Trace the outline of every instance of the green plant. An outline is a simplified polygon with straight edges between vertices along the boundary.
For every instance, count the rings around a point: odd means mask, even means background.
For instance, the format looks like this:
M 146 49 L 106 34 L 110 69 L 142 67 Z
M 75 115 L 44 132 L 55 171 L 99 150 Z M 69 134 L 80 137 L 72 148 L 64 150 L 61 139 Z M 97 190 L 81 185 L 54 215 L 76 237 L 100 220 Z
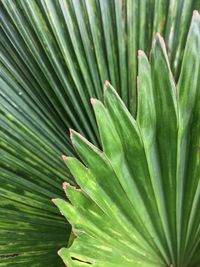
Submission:
M 138 104 L 136 120 L 132 117 L 127 108 L 109 83 L 105 82 L 104 99 L 104 104 L 95 99 L 91 99 L 99 129 L 103 152 L 94 146 L 78 133 L 71 129 L 71 139 L 74 147 L 83 162 L 71 157 L 62 157 L 81 188 L 78 189 L 64 182 L 65 191 L 70 203 L 58 198 L 53 201 L 72 225 L 75 240 L 70 247 L 61 249 L 59 254 L 68 267 L 83 266 L 113 267 L 118 266 L 131 267 L 135 266 L 150 267 L 197 267 L 200 262 L 199 246 L 200 242 L 200 141 L 200 71 L 200 16 L 198 12 L 194 12 L 193 18 L 184 54 L 180 77 L 176 86 L 171 72 L 163 39 L 158 34 L 155 38 L 151 52 L 150 64 L 144 53 L 139 50 L 138 91 Z
M 156 32 L 160 32 L 164 36 L 170 63 L 175 80 L 178 79 L 193 8 L 200 9 L 200 2 L 195 0 L 146 0 L 142 1 L 134 0 L 37 0 L 0 0 L 0 7 L 1 26 L 0 31 L 0 45 L 1 49 L 0 58 L 0 139 L 0 267 L 15 267 L 42 267 L 46 265 L 54 267 L 63 266 L 62 262 L 56 254 L 59 247 L 66 245 L 71 228 L 50 201 L 51 198 L 63 198 L 62 182 L 66 180 L 75 185 L 70 173 L 60 159 L 60 155 L 65 154 L 73 156 L 77 156 L 70 143 L 68 128 L 73 128 L 78 131 L 94 144 L 101 148 L 98 131 L 93 112 L 88 100 L 91 96 L 102 100 L 102 82 L 107 78 L 115 88 L 130 111 L 135 117 L 136 101 L 137 52 L 141 48 L 149 55 L 152 39 Z

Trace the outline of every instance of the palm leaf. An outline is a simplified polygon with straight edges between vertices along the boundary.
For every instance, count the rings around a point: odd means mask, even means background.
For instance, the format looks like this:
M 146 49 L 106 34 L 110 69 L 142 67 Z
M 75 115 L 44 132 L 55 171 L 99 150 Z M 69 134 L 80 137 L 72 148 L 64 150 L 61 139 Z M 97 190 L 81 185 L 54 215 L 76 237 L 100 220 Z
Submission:
M 136 110 L 136 99 L 137 49 L 144 49 L 148 55 L 150 50 L 152 38 L 158 30 L 165 38 L 173 73 L 178 80 L 185 42 L 193 8 L 199 9 L 200 5 L 199 1 L 182 0 L 174 1 L 153 1 L 149 0 L 141 1 L 124 0 L 120 1 L 90 0 L 73 1 L 65 0 L 54 1 L 50 0 L 1 0 L 0 4 L 1 24 L 0 30 L 1 60 L 0 95 L 0 175 L 0 266 L 44 266 L 45 259 L 49 258 L 49 266 L 63 266 L 54 252 L 68 241 L 69 228 L 50 202 L 50 198 L 63 197 L 61 183 L 66 179 L 72 184 L 74 183 L 60 158 L 60 154 L 76 155 L 70 143 L 68 132 L 68 128 L 73 127 L 100 148 L 101 146 L 96 123 L 91 106 L 88 101 L 89 97 L 103 99 L 102 84 L 105 79 L 109 80 L 115 87 L 133 115 Z M 48 244 L 42 240 L 42 236 L 48 240 Z M 36 216 L 41 224 L 36 224 Z
M 151 52 L 150 64 L 144 52 L 139 51 L 138 102 L 137 119 L 134 119 L 112 86 L 106 81 L 104 93 L 104 104 L 95 99 L 91 99 L 99 129 L 103 150 L 99 150 L 78 133 L 71 129 L 71 137 L 72 143 L 83 163 L 72 157 L 63 157 L 68 167 L 74 176 L 81 189 L 75 188 L 68 183 L 64 183 L 64 190 L 70 202 L 60 199 L 52 200 L 72 225 L 75 240 L 69 248 L 62 248 L 59 253 L 66 265 L 70 267 L 81 266 L 126 266 L 179 267 L 184 266 L 196 267 L 200 260 L 199 252 L 200 238 L 200 217 L 199 213 L 200 203 L 200 156 L 199 152 L 200 136 L 200 89 L 200 59 L 197 55 L 200 50 L 200 14 L 195 10 L 191 25 L 184 54 L 180 77 L 176 86 L 171 72 L 163 39 L 157 34 L 154 40 Z

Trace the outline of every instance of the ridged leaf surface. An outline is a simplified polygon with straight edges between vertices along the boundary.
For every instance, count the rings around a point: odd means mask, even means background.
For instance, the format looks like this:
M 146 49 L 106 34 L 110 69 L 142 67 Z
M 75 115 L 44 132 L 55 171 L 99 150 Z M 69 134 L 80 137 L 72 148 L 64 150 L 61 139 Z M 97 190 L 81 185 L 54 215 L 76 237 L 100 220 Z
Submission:
M 52 200 L 72 225 L 74 241 L 68 248 L 62 248 L 59 253 L 66 265 L 70 267 L 81 266 L 115 267 L 119 266 L 164 267 L 197 267 L 200 261 L 199 247 L 200 243 L 200 218 L 199 214 L 200 204 L 200 155 L 199 151 L 200 133 L 199 129 L 200 117 L 200 86 L 200 58 L 198 54 L 200 50 L 200 14 L 195 10 L 192 20 L 184 54 L 179 81 L 175 83 L 170 67 L 163 39 L 157 34 L 153 43 L 149 62 L 145 54 L 139 50 L 138 103 L 137 116 L 135 120 L 121 99 L 109 82 L 105 83 L 103 103 L 95 99 L 91 99 L 99 130 L 103 150 L 98 149 L 77 132 L 71 129 L 71 137 L 72 143 L 82 162 L 72 157 L 62 157 L 70 170 L 80 188 L 75 188 L 68 183 L 64 183 L 64 189 L 69 200 L 57 199 Z
M 0 266 L 41 266 L 63 266 L 56 254 L 57 249 L 68 242 L 70 227 L 50 201 L 50 198 L 63 197 L 61 182 L 66 180 L 72 184 L 76 184 L 60 158 L 62 154 L 77 156 L 70 142 L 68 128 L 74 128 L 99 148 L 103 147 L 120 174 L 119 178 L 126 190 L 135 184 L 129 176 L 123 181 L 123 171 L 118 163 L 124 159 L 124 147 L 116 131 L 109 114 L 102 116 L 102 125 L 106 125 L 103 119 L 108 118 L 107 124 L 113 136 L 107 136 L 105 128 L 99 126 L 102 144 L 101 144 L 95 118 L 89 101 L 89 97 L 103 99 L 103 83 L 107 78 L 115 88 L 129 110 L 136 117 L 137 50 L 142 48 L 149 55 L 152 39 L 156 32 L 160 32 L 165 40 L 172 71 L 177 82 L 179 77 L 185 44 L 193 9 L 200 9 L 200 2 L 188 0 L 143 0 L 115 0 L 0 0 L 0 24 L 0 80 Z M 155 122 L 155 115 L 151 103 L 141 95 L 147 90 L 143 83 L 140 98 L 140 123 L 145 124 L 140 130 L 145 136 L 146 147 L 151 146 L 151 136 L 155 136 L 154 129 L 149 132 L 148 127 Z M 193 185 L 193 192 L 187 191 L 190 202 L 186 211 L 179 214 L 188 218 L 181 227 L 186 233 L 188 222 L 191 226 L 184 238 L 188 239 L 193 230 L 193 223 L 197 223 L 194 216 L 190 220 L 190 212 L 193 205 L 193 196 L 198 180 Z M 184 60 L 190 66 L 194 61 L 198 64 L 195 54 L 196 46 L 195 35 Z M 161 185 L 148 181 L 147 188 L 151 188 L 151 203 L 154 190 L 158 204 L 163 197 L 159 189 Z M 185 62 L 182 77 L 187 76 L 188 83 L 195 90 L 195 80 L 191 79 L 194 68 L 189 68 Z M 141 74 L 142 80 L 147 79 L 146 84 L 152 83 L 148 75 L 149 70 L 148 63 L 143 63 Z M 156 235 L 161 232 L 160 225 L 154 226 L 150 220 L 147 225 Z M 140 201 L 140 191 L 135 189 L 135 196 L 129 195 L 129 202 Z M 153 167 L 152 173 L 157 167 L 155 162 L 152 166 L 154 152 L 151 153 L 146 164 Z M 196 157 L 191 163 L 189 172 L 195 177 L 194 166 L 199 161 Z M 192 107 L 188 114 L 183 111 L 183 121 L 187 121 L 193 111 Z M 163 216 L 167 216 L 167 212 L 162 204 L 157 205 Z M 184 104 L 187 97 L 181 96 L 181 101 L 186 111 L 191 104 Z M 195 142 L 197 142 L 195 134 L 199 126 L 191 123 Z M 170 229 L 165 219 L 165 234 L 176 230 Z M 150 216 L 144 207 L 141 211 L 147 220 Z M 186 149 L 190 144 L 185 145 L 184 136 L 179 140 Z M 145 108 L 151 114 L 146 122 Z M 196 144 L 191 150 L 189 158 L 195 153 Z M 180 79 L 178 87 L 183 87 L 184 79 Z M 163 250 L 166 246 L 160 238 Z M 187 185 L 191 185 L 191 180 L 187 179 Z M 114 139 L 117 144 L 113 151 Z M 182 198 L 180 189 L 178 199 Z M 190 102 L 195 97 L 193 92 Z

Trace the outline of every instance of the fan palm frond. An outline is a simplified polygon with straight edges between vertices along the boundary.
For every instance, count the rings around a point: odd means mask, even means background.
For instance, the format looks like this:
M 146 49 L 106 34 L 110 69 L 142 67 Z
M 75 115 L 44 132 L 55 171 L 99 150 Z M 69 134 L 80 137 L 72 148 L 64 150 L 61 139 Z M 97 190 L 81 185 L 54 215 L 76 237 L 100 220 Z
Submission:
M 200 260 L 199 248 L 200 242 L 200 155 L 199 151 L 200 139 L 200 58 L 198 54 L 200 50 L 200 14 L 195 10 L 187 41 L 180 77 L 176 86 L 171 72 L 163 39 L 157 34 L 152 45 L 150 64 L 144 52 L 139 51 L 138 102 L 137 116 L 136 120 L 132 117 L 127 108 L 111 85 L 106 81 L 104 93 L 104 104 L 95 98 L 91 100 L 94 110 L 104 151 L 99 150 L 78 133 L 71 129 L 71 138 L 73 146 L 84 163 L 72 157 L 64 157 L 64 160 L 74 176 L 81 189 L 75 188 L 64 182 L 64 188 L 70 203 L 58 198 L 53 200 L 72 225 L 75 239 L 70 247 L 61 249 L 59 253 L 67 266 L 96 266 L 100 267 L 109 266 L 115 267 L 120 266 L 129 267 L 133 266 L 164 267 L 196 267 Z
M 0 0 L 0 7 L 1 26 L 0 31 L 1 60 L 0 87 L 0 219 L 0 266 L 34 266 L 43 267 L 45 259 L 49 259 L 49 266 L 63 266 L 61 262 L 55 253 L 56 249 L 67 243 L 70 227 L 58 213 L 57 209 L 50 203 L 49 198 L 63 197 L 61 185 L 64 180 L 75 184 L 60 158 L 60 154 L 65 154 L 77 156 L 70 143 L 68 128 L 74 128 L 101 149 L 100 140 L 94 114 L 88 100 L 91 96 L 103 100 L 102 86 L 105 79 L 109 80 L 116 89 L 131 113 L 136 116 L 136 89 L 137 63 L 137 50 L 142 49 L 149 55 L 152 38 L 157 31 L 164 36 L 174 77 L 178 80 L 185 44 L 193 9 L 200 9 L 200 1 L 180 0 L 176 1 L 156 0 L 135 1 L 129 0 L 112 1 L 100 0 L 60 0 L 56 1 L 50 0 Z

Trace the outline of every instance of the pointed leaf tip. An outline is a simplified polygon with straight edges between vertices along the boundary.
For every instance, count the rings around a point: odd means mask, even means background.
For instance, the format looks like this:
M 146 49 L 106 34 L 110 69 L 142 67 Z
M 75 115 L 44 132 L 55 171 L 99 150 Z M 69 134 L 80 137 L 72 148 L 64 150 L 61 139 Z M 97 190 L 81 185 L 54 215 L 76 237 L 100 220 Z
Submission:
M 72 142 L 72 144 L 76 143 L 74 141 L 74 136 L 78 137 L 80 139 L 84 140 L 86 143 L 87 139 L 78 132 L 74 131 L 76 130 L 70 129 L 70 138 Z M 70 158 L 69 156 L 68 159 Z
M 74 129 L 70 128 L 69 129 L 70 134 L 74 132 Z
M 72 144 L 74 143 L 73 138 L 73 134 L 76 132 L 71 128 L 69 129 L 70 133 L 70 137 Z
M 95 103 L 96 99 L 92 98 L 90 98 L 90 103 L 93 105 Z
M 159 34 L 161 33 L 156 33 L 156 34 L 153 40 L 152 44 L 151 55 L 152 57 L 152 54 L 155 52 L 153 52 L 156 48 L 156 47 L 160 48 L 164 56 L 168 66 L 168 67 L 170 71 L 170 66 L 168 57 L 165 43 L 164 38 Z
M 104 86 L 108 87 L 106 86 L 110 86 L 108 85 L 110 84 L 108 80 L 105 80 L 104 85 Z
M 143 50 L 138 50 L 138 57 L 146 55 L 145 54 Z
M 63 155 L 61 157 L 63 161 L 66 161 L 67 160 L 67 156 Z
M 156 32 L 155 35 L 157 38 L 162 38 L 160 33 L 158 32 Z
M 66 193 L 67 193 L 67 189 L 70 188 L 76 191 L 81 191 L 81 189 L 75 186 L 74 186 L 67 182 L 64 182 L 63 184 L 63 188 Z
M 193 13 L 194 18 L 195 17 L 200 15 L 200 12 L 199 14 L 198 10 L 194 10 Z
M 110 85 L 110 84 L 108 80 L 105 80 L 104 85 L 104 92 Z
M 50 200 L 54 203 L 57 201 L 55 200 L 57 199 L 53 198 Z
M 66 191 L 66 188 L 70 186 L 70 183 L 66 182 L 65 183 L 64 181 L 63 186 L 64 191 Z
M 152 46 L 155 46 L 157 42 L 160 42 L 161 47 L 163 47 L 163 42 L 165 47 L 165 45 L 164 40 L 160 33 L 158 32 L 156 33 L 155 33 L 152 44 Z

